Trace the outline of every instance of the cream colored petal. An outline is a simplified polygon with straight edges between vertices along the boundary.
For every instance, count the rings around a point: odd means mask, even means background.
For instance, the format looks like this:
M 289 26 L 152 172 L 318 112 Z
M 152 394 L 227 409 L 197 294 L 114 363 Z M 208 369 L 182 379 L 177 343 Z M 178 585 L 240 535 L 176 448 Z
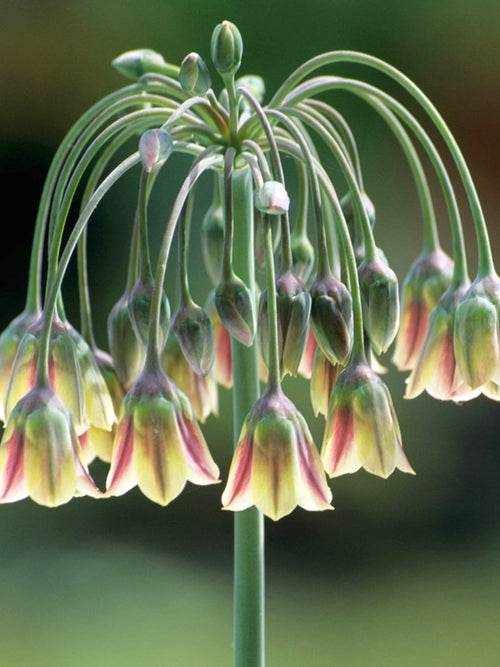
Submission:
M 227 482 L 225 489 L 222 495 L 222 504 L 224 509 L 235 511 L 243 510 L 253 505 L 253 501 L 251 481 L 253 449 L 251 441 L 247 438 L 246 429 L 244 426 L 237 446 L 233 455 Z
M 331 510 L 332 493 L 327 483 L 320 457 L 306 423 L 300 415 L 296 415 L 296 426 L 300 480 L 298 500 L 298 504 L 305 509 L 309 511 Z

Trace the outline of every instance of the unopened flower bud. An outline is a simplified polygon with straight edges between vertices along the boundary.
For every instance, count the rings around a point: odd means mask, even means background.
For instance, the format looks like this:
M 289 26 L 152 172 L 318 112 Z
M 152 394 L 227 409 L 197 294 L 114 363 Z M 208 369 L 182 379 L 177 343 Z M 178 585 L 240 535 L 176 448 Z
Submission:
M 500 380 L 500 279 L 496 276 L 488 276 L 474 281 L 458 306 L 456 312 L 454 330 L 454 347 L 458 371 L 463 380 L 474 389 L 483 385 L 493 379 Z
M 199 54 L 194 52 L 187 55 L 181 63 L 179 77 L 179 81 L 184 91 L 189 94 L 194 95 L 205 95 L 211 87 L 212 83 L 208 69 L 205 63 Z
M 131 321 L 135 332 L 138 338 L 145 347 L 148 341 L 150 321 L 151 314 L 150 314 L 153 291 L 153 285 L 149 283 L 145 283 L 140 278 L 136 283 L 131 292 L 128 301 L 128 307 Z M 160 329 L 159 333 L 160 337 L 158 345 L 162 346 L 168 329 L 170 318 L 170 308 L 168 300 L 163 291 L 161 299 L 160 320 L 159 325 Z
M 250 346 L 252 344 L 255 331 L 255 319 L 253 302 L 253 298 L 250 292 L 242 280 L 233 274 L 228 280 L 224 280 L 217 286 L 215 296 L 215 303 L 217 311 L 222 322 L 231 335 L 246 346 Z
M 263 101 L 265 93 L 265 83 L 261 76 L 255 75 L 245 75 L 237 79 L 236 84 L 236 88 L 241 87 L 249 91 L 259 102 Z M 248 101 L 246 97 L 242 96 L 241 101 L 242 108 L 247 111 L 253 111 L 253 107 Z
M 211 40 L 211 54 L 212 60 L 219 74 L 224 75 L 230 75 L 236 73 L 241 64 L 243 49 L 243 43 L 241 35 L 237 27 L 232 23 L 228 21 L 224 21 L 214 28 Z
M 211 370 L 214 362 L 215 348 L 214 332 L 210 319 L 204 310 L 191 301 L 191 302 L 179 307 L 173 319 L 173 328 L 178 341 L 186 359 L 194 371 L 198 374 L 204 376 Z
M 293 377 L 297 374 L 307 340 L 309 329 L 309 320 L 311 305 L 311 298 L 303 283 L 292 273 L 288 272 L 279 275 L 276 279 L 276 292 L 278 327 L 278 346 L 281 376 L 290 373 Z M 268 294 L 266 289 L 261 295 L 259 305 L 259 340 L 261 353 L 266 363 L 268 362 L 269 346 L 268 301 Z
M 266 181 L 263 185 L 256 193 L 255 198 L 255 204 L 258 210 L 269 215 L 280 215 L 285 213 L 289 210 L 290 200 L 288 194 L 283 184 L 278 181 Z
M 170 73 L 170 69 L 162 55 L 150 49 L 136 49 L 123 53 L 112 61 L 112 65 L 123 75 L 128 78 L 135 80 L 146 74 L 155 73 L 165 74 Z
M 146 172 L 150 173 L 160 168 L 166 161 L 173 151 L 173 141 L 171 136 L 167 131 L 160 129 L 154 129 L 145 131 L 141 136 L 139 144 L 139 152 L 143 166 Z
M 214 200 L 204 216 L 201 227 L 201 240 L 203 256 L 206 268 L 210 278 L 215 286 L 218 281 L 222 262 L 224 238 L 224 212 L 222 206 Z
M 332 364 L 345 364 L 349 356 L 351 349 L 353 325 L 352 310 L 352 298 L 344 284 L 338 280 L 331 274 L 317 278 L 310 290 L 312 299 L 311 310 L 311 324 L 316 339 L 323 352 Z
M 393 341 L 398 330 L 399 322 L 399 294 L 398 281 L 396 275 L 383 259 L 379 256 L 371 260 L 363 260 L 358 269 L 362 300 L 364 328 L 377 355 L 386 351 Z
M 145 357 L 145 350 L 133 327 L 128 305 L 129 294 L 125 293 L 116 303 L 111 310 L 108 317 L 108 339 L 109 347 L 116 371 L 125 388 L 129 387 L 139 374 L 142 368 Z

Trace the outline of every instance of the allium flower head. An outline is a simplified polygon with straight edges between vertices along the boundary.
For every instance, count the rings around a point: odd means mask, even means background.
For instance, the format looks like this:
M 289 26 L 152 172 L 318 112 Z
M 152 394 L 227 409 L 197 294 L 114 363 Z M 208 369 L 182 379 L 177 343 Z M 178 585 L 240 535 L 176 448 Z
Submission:
M 10 415 L 0 445 L 0 502 L 13 502 L 30 496 L 34 501 L 42 505 L 52 507 L 67 503 L 74 495 L 89 495 L 98 499 L 102 494 L 91 479 L 85 464 L 71 414 L 51 387 L 39 387 L 35 385 L 15 406 Z
M 305 420 L 292 403 L 280 392 L 266 392 L 257 402 L 245 420 L 233 458 L 226 487 L 222 497 L 224 509 L 238 511 L 254 505 L 267 516 L 276 521 L 291 512 L 298 505 L 307 510 L 321 510 L 332 509 L 331 502 L 332 495 L 327 483 L 318 453 Z
M 122 495 L 137 484 L 147 498 L 162 505 L 166 505 L 179 495 L 187 481 L 202 485 L 218 482 L 219 471 L 210 454 L 201 431 L 195 419 L 188 399 L 159 368 L 155 370 L 144 370 L 124 398 L 114 443 L 111 465 L 107 480 L 107 494 L 113 496 Z
M 463 285 L 455 289 L 450 288 L 446 290 L 431 313 L 428 328 L 416 364 L 407 380 L 405 398 L 414 398 L 425 391 L 436 399 L 443 400 L 463 401 L 471 399 L 479 394 L 480 390 L 474 390 L 460 377 L 457 368 L 454 345 L 454 330 L 456 311 L 458 305 L 467 290 L 467 285 Z
M 457 307 L 454 330 L 454 347 L 458 371 L 462 379 L 474 389 L 480 387 L 493 379 L 500 381 L 500 279 L 494 275 L 475 280 L 470 287 Z
M 453 267 L 453 260 L 439 248 L 430 253 L 424 252 L 415 260 L 406 277 L 402 288 L 401 323 L 397 336 L 392 360 L 399 370 L 411 370 L 415 364 L 426 333 L 431 311 L 451 282 Z
M 339 375 L 331 397 L 321 453 L 321 457 L 326 471 L 332 477 L 354 472 L 362 467 L 370 473 L 386 478 L 397 468 L 405 472 L 414 473 L 402 449 L 400 430 L 390 394 L 385 384 L 365 362 L 357 362 L 350 365 Z

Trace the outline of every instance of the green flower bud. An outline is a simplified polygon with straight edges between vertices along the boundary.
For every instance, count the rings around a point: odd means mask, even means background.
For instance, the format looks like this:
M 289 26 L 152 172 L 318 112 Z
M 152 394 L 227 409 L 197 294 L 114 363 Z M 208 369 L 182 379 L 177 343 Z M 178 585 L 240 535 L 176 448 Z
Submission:
M 311 297 L 301 280 L 291 273 L 287 272 L 279 275 L 276 279 L 276 292 L 278 324 L 278 345 L 281 375 L 289 373 L 293 376 L 297 374 L 307 340 L 309 329 L 309 318 L 311 306 Z M 259 341 L 261 353 L 266 363 L 268 363 L 269 345 L 268 302 L 268 294 L 266 289 L 261 295 L 259 305 Z
M 191 301 L 190 303 L 180 306 L 173 319 L 173 329 L 186 359 L 195 372 L 200 375 L 205 376 L 213 367 L 215 352 L 215 342 L 212 324 L 206 312 L 200 307 Z
M 171 136 L 167 131 L 160 129 L 153 129 L 143 133 L 140 139 L 139 146 L 139 152 L 143 166 L 146 172 L 150 173 L 160 168 L 166 161 L 173 151 L 173 141 Z
M 321 277 L 317 277 L 310 291 L 312 299 L 311 310 L 311 325 L 318 344 L 329 361 L 333 364 L 345 364 L 351 351 L 353 323 L 352 312 L 352 298 L 344 284 L 338 280 L 331 274 Z
M 212 60 L 219 74 L 224 75 L 228 75 L 235 74 L 241 64 L 243 49 L 243 44 L 241 35 L 237 27 L 232 23 L 228 21 L 223 21 L 213 31 L 211 42 L 211 54 Z
M 197 53 L 194 52 L 187 55 L 184 59 L 181 64 L 179 76 L 179 81 L 184 91 L 189 94 L 194 95 L 205 95 L 211 87 L 212 83 L 208 69 L 204 61 Z
M 214 285 L 216 285 L 219 279 L 220 270 L 222 263 L 225 225 L 224 220 L 224 212 L 220 203 L 214 200 L 203 218 L 201 228 L 201 240 L 203 257 L 208 274 Z
M 123 53 L 112 61 L 113 67 L 126 77 L 135 80 L 139 79 L 143 75 L 151 73 L 170 74 L 171 70 L 165 61 L 162 55 L 150 49 L 137 49 Z
M 255 319 L 253 301 L 252 295 L 242 280 L 233 274 L 231 278 L 222 282 L 217 286 L 215 296 L 215 303 L 217 311 L 222 322 L 231 335 L 246 346 L 252 345 L 255 329 Z
M 265 83 L 262 77 L 255 75 L 244 75 L 236 80 L 236 87 L 243 87 L 253 94 L 253 95 L 259 102 L 263 101 L 265 93 Z
M 377 355 L 386 351 L 393 341 L 397 333 L 399 325 L 399 290 L 397 277 L 384 260 L 379 256 L 372 260 L 363 260 L 358 269 L 362 300 L 364 328 Z
M 454 328 L 454 348 L 458 372 L 463 380 L 471 387 L 475 389 L 494 379 L 498 381 L 500 377 L 500 281 L 497 276 L 489 276 L 474 281 L 457 307 Z
M 255 195 L 255 205 L 258 210 L 269 215 L 280 215 L 285 213 L 289 210 L 290 200 L 288 194 L 283 184 L 277 181 L 267 181 Z
M 150 317 L 150 312 L 153 293 L 153 285 L 138 279 L 135 285 L 132 289 L 128 301 L 128 307 L 131 321 L 135 332 L 138 338 L 145 347 L 147 344 L 149 335 Z M 159 345 L 162 346 L 168 330 L 170 319 L 170 306 L 165 293 L 162 293 L 160 311 L 160 333 Z
M 129 387 L 139 374 L 142 368 L 145 357 L 145 350 L 133 327 L 128 306 L 129 293 L 125 293 L 116 303 L 110 311 L 107 324 L 109 349 L 118 375 L 125 388 Z

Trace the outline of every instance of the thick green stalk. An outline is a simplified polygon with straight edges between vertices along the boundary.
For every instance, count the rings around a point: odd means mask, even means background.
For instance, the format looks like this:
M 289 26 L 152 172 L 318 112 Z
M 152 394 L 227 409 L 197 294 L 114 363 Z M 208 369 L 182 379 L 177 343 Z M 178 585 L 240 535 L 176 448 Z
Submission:
M 265 663 L 264 642 L 264 527 L 263 515 L 254 507 L 235 513 L 234 550 L 234 667 L 263 667 Z M 236 272 L 253 292 L 255 286 L 253 241 L 253 195 L 250 168 L 234 171 L 233 182 L 234 238 L 233 259 Z M 233 395 L 233 423 L 235 444 L 238 439 L 244 419 L 259 397 L 257 342 L 248 348 L 233 339 L 231 344 L 234 382 Z

